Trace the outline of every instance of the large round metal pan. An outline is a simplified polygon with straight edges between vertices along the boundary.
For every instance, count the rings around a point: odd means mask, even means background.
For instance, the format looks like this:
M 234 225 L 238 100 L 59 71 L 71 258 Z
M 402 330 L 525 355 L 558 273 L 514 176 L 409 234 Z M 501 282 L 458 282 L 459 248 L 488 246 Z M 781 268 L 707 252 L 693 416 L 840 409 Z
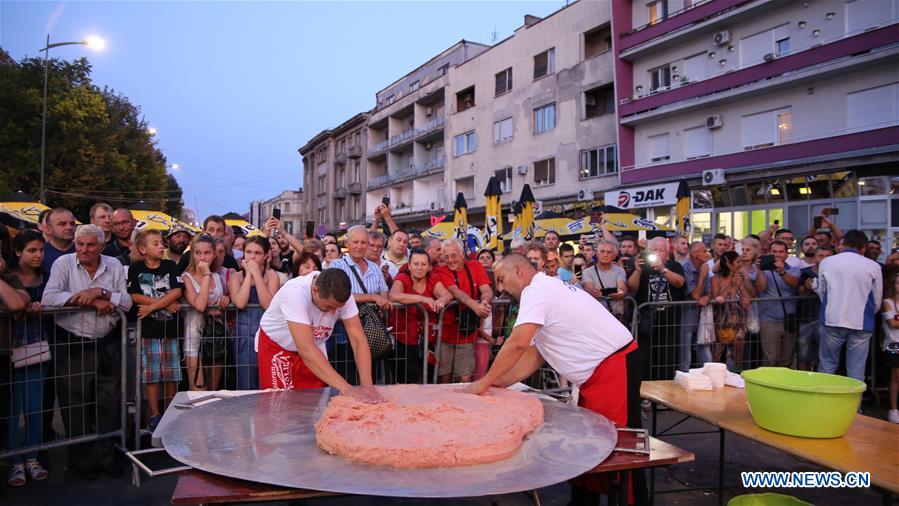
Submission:
M 595 467 L 611 453 L 617 442 L 617 433 L 612 423 L 596 413 L 555 401 L 543 400 L 546 422 L 527 438 L 515 456 L 494 463 L 464 467 L 432 469 L 398 469 L 362 464 L 331 455 L 318 448 L 313 425 L 320 417 L 332 393 L 329 388 L 293 391 L 266 392 L 218 401 L 189 410 L 166 428 L 162 435 L 164 446 L 172 457 L 191 467 L 219 475 L 287 487 L 342 493 L 382 496 L 431 498 L 494 495 L 535 489 L 566 481 Z

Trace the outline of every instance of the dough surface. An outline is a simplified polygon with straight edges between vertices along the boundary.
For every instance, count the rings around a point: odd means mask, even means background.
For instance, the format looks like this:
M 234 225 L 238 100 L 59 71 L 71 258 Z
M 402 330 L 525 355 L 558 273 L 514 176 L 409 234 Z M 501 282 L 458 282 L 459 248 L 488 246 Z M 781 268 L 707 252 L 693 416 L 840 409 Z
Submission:
M 315 427 L 318 446 L 329 453 L 364 463 L 402 468 L 431 468 L 464 466 L 487 463 L 510 457 L 517 451 L 524 438 L 543 423 L 543 406 L 535 396 L 493 387 L 483 396 L 460 393 L 459 386 L 439 385 L 394 385 L 376 388 L 388 402 L 377 404 L 367 404 L 342 395 L 333 397 Z

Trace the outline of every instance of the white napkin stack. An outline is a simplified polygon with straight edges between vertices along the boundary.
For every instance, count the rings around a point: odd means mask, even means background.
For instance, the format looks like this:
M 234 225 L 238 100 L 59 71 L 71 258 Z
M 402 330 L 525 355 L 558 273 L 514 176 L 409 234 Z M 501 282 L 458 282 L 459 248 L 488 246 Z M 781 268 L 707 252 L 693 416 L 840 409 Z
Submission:
M 690 391 L 697 390 L 713 390 L 711 379 L 701 371 L 703 369 L 691 369 L 689 373 L 685 373 L 681 371 L 676 371 L 674 379 L 675 383 Z

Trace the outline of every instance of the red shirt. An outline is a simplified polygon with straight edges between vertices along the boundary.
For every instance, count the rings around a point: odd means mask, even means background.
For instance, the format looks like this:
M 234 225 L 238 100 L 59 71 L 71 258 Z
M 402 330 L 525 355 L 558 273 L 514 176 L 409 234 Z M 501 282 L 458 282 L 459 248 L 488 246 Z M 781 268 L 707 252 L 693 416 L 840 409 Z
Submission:
M 446 287 L 457 286 L 465 293 L 476 300 L 480 300 L 480 286 L 490 286 L 490 280 L 484 268 L 478 261 L 466 260 L 465 264 L 471 273 L 474 284 L 474 293 L 465 268 L 455 272 L 451 270 L 446 266 L 440 266 L 435 269 L 433 276 Z M 460 336 L 459 331 L 457 317 L 459 306 L 454 306 L 445 312 L 442 333 L 442 342 L 450 344 L 463 344 L 474 343 L 477 332 L 473 332 L 466 336 Z
M 419 308 L 415 305 L 396 309 L 390 312 L 388 325 L 393 327 L 393 333 L 398 341 L 411 346 L 418 345 L 419 337 L 423 334 L 424 316 Z M 434 287 L 439 281 L 433 275 L 429 274 L 426 279 L 426 285 L 423 292 L 414 291 L 412 277 L 406 272 L 400 272 L 393 282 L 401 282 L 403 286 L 403 293 L 435 298 Z M 427 310 L 430 329 L 428 337 L 430 341 L 435 341 L 435 325 L 438 319 L 437 313 Z

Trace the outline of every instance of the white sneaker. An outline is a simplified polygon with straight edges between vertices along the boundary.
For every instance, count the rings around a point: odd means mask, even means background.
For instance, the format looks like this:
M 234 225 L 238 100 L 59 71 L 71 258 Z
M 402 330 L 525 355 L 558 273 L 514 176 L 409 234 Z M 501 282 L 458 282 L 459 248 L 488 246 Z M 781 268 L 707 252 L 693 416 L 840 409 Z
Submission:
M 892 409 L 894 410 L 889 410 L 888 415 L 888 420 L 889 422 L 899 424 L 899 409 Z

